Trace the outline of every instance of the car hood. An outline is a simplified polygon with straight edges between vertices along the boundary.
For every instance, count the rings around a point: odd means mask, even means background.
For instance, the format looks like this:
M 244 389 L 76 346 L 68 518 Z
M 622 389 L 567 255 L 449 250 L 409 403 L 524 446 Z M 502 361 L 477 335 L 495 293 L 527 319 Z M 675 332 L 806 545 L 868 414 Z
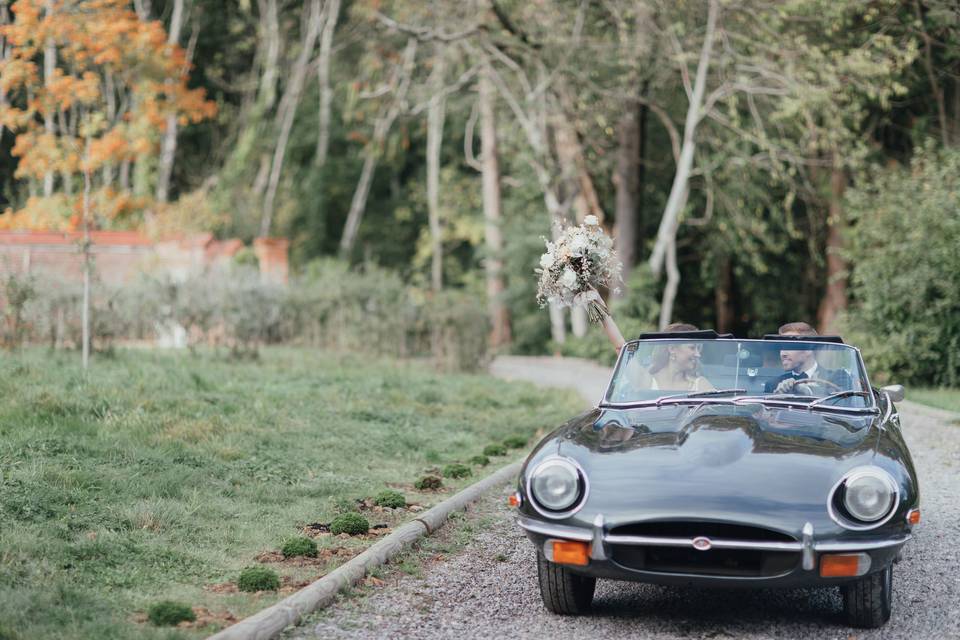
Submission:
M 872 427 L 873 416 L 853 416 L 751 405 L 708 405 L 652 407 L 628 410 L 599 410 L 567 425 L 557 433 L 558 453 L 576 459 L 588 477 L 589 496 L 577 518 L 590 520 L 602 512 L 609 526 L 641 520 L 684 519 L 748 522 L 797 534 L 807 520 L 819 528 L 836 529 L 826 509 L 827 495 L 848 469 L 870 462 L 875 454 L 878 431 Z

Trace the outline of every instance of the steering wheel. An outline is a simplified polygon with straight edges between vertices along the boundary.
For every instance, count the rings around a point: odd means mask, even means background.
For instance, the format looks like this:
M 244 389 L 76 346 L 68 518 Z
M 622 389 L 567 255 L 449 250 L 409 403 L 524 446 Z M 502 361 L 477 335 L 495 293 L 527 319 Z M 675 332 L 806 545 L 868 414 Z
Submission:
M 842 387 L 834 383 L 824 379 L 804 379 L 795 381 L 795 388 L 800 394 L 814 396 L 812 385 L 822 385 L 829 391 L 831 388 L 836 391 L 843 391 Z

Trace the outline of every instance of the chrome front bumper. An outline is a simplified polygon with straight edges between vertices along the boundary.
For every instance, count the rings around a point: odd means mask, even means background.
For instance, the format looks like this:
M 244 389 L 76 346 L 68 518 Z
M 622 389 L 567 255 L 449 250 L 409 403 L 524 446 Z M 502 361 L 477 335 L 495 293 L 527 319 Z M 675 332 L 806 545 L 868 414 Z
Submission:
M 779 542 L 756 540 L 739 540 L 727 539 L 613 535 L 607 532 L 602 514 L 597 515 L 591 529 L 542 522 L 521 515 L 516 519 L 519 526 L 528 532 L 550 538 L 590 542 L 590 559 L 596 561 L 610 560 L 609 545 L 642 546 L 657 546 L 702 549 L 731 549 L 769 551 L 789 551 L 802 553 L 802 570 L 809 571 L 816 569 L 816 553 L 834 553 L 874 551 L 902 545 L 910 539 L 910 534 L 884 540 L 867 542 L 851 541 L 845 542 L 815 541 L 813 524 L 807 522 L 802 529 L 801 542 Z M 708 546 L 704 547 L 703 540 L 707 540 Z

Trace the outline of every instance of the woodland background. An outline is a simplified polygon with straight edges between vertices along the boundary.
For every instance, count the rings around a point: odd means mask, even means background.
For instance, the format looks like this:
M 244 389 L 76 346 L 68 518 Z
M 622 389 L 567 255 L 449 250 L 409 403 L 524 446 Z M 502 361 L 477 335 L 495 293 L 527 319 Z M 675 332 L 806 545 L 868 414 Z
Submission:
M 611 306 L 626 335 L 677 320 L 756 337 L 786 321 L 806 320 L 860 344 L 878 379 L 952 386 L 960 385 L 960 222 L 957 179 L 960 160 L 960 6 L 950 0 L 521 0 L 408 1 L 366 0 L 20 0 L 0 2 L 0 185 L 0 227 L 8 229 L 143 229 L 154 235 L 210 230 L 222 237 L 288 236 L 296 275 L 282 293 L 245 283 L 243 272 L 185 283 L 161 283 L 122 298 L 93 285 L 95 338 L 142 334 L 146 308 L 202 328 L 232 322 L 239 342 L 297 342 L 377 349 L 393 354 L 469 352 L 455 362 L 477 364 L 489 350 L 525 353 L 562 352 L 610 359 L 613 351 L 581 315 L 537 308 L 534 269 L 552 224 L 597 215 L 615 239 L 626 277 Z M 7 279 L 4 296 L 6 341 L 41 323 L 53 284 Z

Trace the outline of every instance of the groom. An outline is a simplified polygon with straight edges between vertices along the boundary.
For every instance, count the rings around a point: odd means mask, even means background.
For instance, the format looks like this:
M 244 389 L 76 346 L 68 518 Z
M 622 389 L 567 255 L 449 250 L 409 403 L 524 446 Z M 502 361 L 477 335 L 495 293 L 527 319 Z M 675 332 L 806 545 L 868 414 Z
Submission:
M 798 382 L 805 379 L 824 380 L 837 386 L 839 390 L 846 390 L 852 388 L 852 380 L 849 373 L 842 369 L 828 369 L 820 367 L 812 350 L 781 350 L 780 357 L 785 373 L 770 381 L 765 384 L 765 392 L 783 394 L 794 393 Z M 777 333 L 788 336 L 817 336 L 817 332 L 813 327 L 804 322 L 793 322 L 781 326 Z

